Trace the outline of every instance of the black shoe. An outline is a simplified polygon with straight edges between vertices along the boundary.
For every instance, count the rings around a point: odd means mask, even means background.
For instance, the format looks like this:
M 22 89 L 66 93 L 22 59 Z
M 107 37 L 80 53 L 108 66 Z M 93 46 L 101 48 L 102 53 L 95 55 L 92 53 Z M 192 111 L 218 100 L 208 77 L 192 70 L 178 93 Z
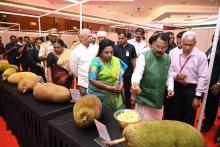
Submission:
M 201 132 L 207 132 L 211 129 L 211 125 L 203 124 L 201 128 Z

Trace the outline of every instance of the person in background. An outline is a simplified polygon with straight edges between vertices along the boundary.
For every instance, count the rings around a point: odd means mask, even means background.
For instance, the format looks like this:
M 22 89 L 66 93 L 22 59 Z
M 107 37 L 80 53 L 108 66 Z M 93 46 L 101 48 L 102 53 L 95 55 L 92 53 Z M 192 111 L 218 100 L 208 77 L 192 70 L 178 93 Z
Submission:
M 44 42 L 43 41 L 41 37 L 37 37 L 35 40 L 35 41 L 32 46 L 33 46 L 33 49 L 29 50 L 28 53 L 28 58 L 30 59 L 28 59 L 30 63 L 30 71 L 38 75 L 39 76 L 41 76 L 46 83 L 46 79 L 44 71 L 45 66 L 41 64 L 40 60 L 38 58 L 38 54 L 40 49 L 40 45 Z
M 167 48 L 166 52 L 168 55 L 170 51 L 176 47 L 176 45 L 174 41 L 175 41 L 175 37 L 173 32 L 166 32 L 169 37 L 170 40 L 169 41 L 168 50 Z
M 114 111 L 125 108 L 124 107 L 122 91 L 123 85 L 123 81 L 122 77 L 125 70 L 127 66 L 121 60 L 116 57 L 113 56 L 113 52 L 114 44 L 111 40 L 107 39 L 103 39 L 99 44 L 99 49 L 97 57 L 94 58 L 91 63 L 89 67 L 89 80 L 88 93 L 91 94 L 95 95 L 99 97 L 103 105 L 109 107 Z
M 10 37 L 10 41 L 7 45 L 6 43 L 5 50 L 5 55 L 7 56 L 9 64 L 13 64 L 18 66 L 19 67 L 20 67 L 20 63 L 18 59 L 17 61 L 16 57 L 19 55 L 18 51 L 20 47 L 17 43 L 17 40 L 15 35 L 11 35 Z
M 142 40 L 143 37 L 145 33 L 143 29 L 141 28 L 137 28 L 135 31 L 135 38 L 128 40 L 128 44 L 129 43 L 135 46 L 135 48 L 137 56 L 141 54 L 143 49 L 147 46 L 146 42 Z
M 119 44 L 115 46 L 114 56 L 117 57 L 123 61 L 127 66 L 127 68 L 123 76 L 124 82 L 124 88 L 125 102 L 126 108 L 130 109 L 131 107 L 131 77 L 133 72 L 135 68 L 137 55 L 136 54 L 135 47 L 127 42 L 127 37 L 125 32 L 122 32 L 118 34 Z
M 18 37 L 18 41 L 17 44 L 21 46 L 23 46 L 24 41 L 23 37 Z
M 41 44 L 41 45 L 38 56 L 39 60 L 42 61 L 41 64 L 46 67 L 45 70 L 45 74 L 47 79 L 47 66 L 46 66 L 48 54 L 51 52 L 54 52 L 53 44 L 58 37 L 59 37 L 58 30 L 55 28 L 53 28 L 49 30 L 48 33 L 49 35 L 45 38 L 49 40 L 45 42 Z
M 172 103 L 173 99 L 171 98 L 167 99 L 167 90 L 166 93 L 164 100 L 164 115 L 163 119 L 167 120 L 171 120 L 172 118 Z M 169 53 L 170 58 L 173 59 L 173 56 L 177 56 L 175 55 L 179 53 L 178 52 L 181 48 L 182 50 L 182 38 L 183 34 L 187 31 L 183 31 L 179 32 L 176 36 L 177 40 L 177 47 L 171 50 Z M 171 61 L 171 66 L 172 64 L 172 59 Z
M 83 96 L 87 94 L 88 82 L 88 76 L 89 66 L 94 56 L 90 53 L 89 49 L 89 45 L 91 41 L 91 36 L 92 38 L 91 31 L 88 29 L 82 29 L 79 34 L 79 36 L 80 44 L 75 47 L 76 48 L 71 51 L 70 60 L 70 66 L 72 73 L 73 71 L 74 76 L 78 78 L 78 85 L 77 85 L 81 96 Z
M 48 39 L 49 39 L 49 40 L 41 44 L 40 51 L 39 49 L 39 53 L 38 57 L 39 55 L 39 60 L 44 61 L 48 60 L 47 59 L 47 57 L 50 52 L 54 52 L 53 44 L 58 37 L 59 37 L 58 30 L 55 28 L 51 29 L 48 31 L 48 33 L 49 35 L 45 38 Z
M 72 85 L 73 75 L 70 69 L 70 50 L 65 48 L 64 42 L 60 39 L 56 39 L 53 44 L 54 48 L 54 52 L 50 52 L 48 55 L 47 62 L 47 72 L 48 82 L 50 83 L 54 83 L 58 85 L 64 86 L 68 88 L 70 88 Z
M 72 50 L 73 49 L 78 45 L 81 43 L 77 41 L 73 41 L 70 49 Z
M 22 71 L 28 71 L 30 66 L 29 61 L 28 53 L 29 51 L 30 50 L 34 48 L 34 44 L 32 42 L 31 44 L 30 37 L 28 36 L 24 36 L 24 42 L 22 46 L 23 47 L 20 47 L 19 51 L 20 55 L 21 56 L 17 58 L 21 58 Z
M 173 95 L 173 79 L 171 75 L 168 75 L 168 71 L 170 64 L 171 63 L 170 58 L 165 52 L 168 46 L 168 42 L 169 40 L 168 36 L 164 33 L 160 33 L 156 35 L 155 47 L 154 47 L 138 56 L 136 67 L 132 76 L 132 89 L 136 96 L 135 100 L 136 104 L 135 109 L 136 110 L 142 115 L 143 120 L 161 120 L 163 115 L 163 104 L 165 92 L 166 85 L 167 83 L 168 91 L 168 97 L 174 96 Z
M 173 120 L 181 121 L 189 124 L 193 126 L 194 124 L 197 109 L 200 105 L 203 93 L 204 93 L 207 87 L 208 79 L 208 61 L 206 55 L 200 50 L 196 48 L 196 33 L 192 31 L 188 31 L 183 34 L 182 39 L 182 48 L 176 52 L 174 56 L 171 56 L 171 64 L 169 72 L 175 80 L 174 85 L 174 95 L 172 105 L 172 113 L 171 115 Z
M 3 60 L 4 57 L 3 56 L 5 51 L 4 44 L 2 42 L 2 37 L 0 35 L 0 60 Z
M 104 39 L 106 39 L 107 33 L 108 32 L 102 31 L 98 31 L 97 34 L 98 41 L 99 43 Z
M 89 49 L 91 53 L 92 55 L 93 53 L 94 58 L 96 56 L 98 52 L 99 46 L 96 42 L 96 36 L 97 38 L 96 34 L 92 34 L 92 39 L 90 44 L 89 45 Z
M 152 35 L 149 39 L 148 43 L 149 41 L 149 46 L 146 47 L 140 52 L 143 53 L 155 47 L 156 38 L 157 36 L 156 35 Z
M 208 132 L 214 124 L 218 110 L 220 94 L 220 35 L 219 33 L 217 45 L 214 62 L 213 66 L 212 73 L 210 81 L 209 91 L 208 93 L 207 100 L 205 108 L 205 118 L 203 121 L 202 127 L 201 128 L 201 132 Z M 210 61 L 210 58 L 212 50 L 212 46 L 211 46 L 206 53 L 207 57 L 208 57 L 208 61 Z M 214 36 L 213 34 L 212 43 L 213 41 Z

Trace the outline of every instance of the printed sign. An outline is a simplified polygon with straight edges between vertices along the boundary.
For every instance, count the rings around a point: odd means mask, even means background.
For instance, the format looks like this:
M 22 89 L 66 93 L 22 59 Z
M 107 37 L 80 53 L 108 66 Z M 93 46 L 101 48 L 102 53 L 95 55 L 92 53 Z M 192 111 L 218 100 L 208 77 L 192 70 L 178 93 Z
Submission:
M 95 119 L 94 122 L 95 120 L 95 124 L 97 128 L 99 135 L 101 138 L 107 141 L 111 141 L 109 134 L 105 125 Z

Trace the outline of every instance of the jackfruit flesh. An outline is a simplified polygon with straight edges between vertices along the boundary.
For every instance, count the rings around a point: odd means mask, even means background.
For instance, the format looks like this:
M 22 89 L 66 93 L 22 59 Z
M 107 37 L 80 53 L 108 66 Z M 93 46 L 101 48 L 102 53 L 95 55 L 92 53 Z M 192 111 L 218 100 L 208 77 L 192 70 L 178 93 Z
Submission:
M 133 111 L 126 111 L 121 113 L 117 116 L 117 119 L 122 122 L 132 123 L 137 122 L 141 119 L 140 118 L 139 114 Z

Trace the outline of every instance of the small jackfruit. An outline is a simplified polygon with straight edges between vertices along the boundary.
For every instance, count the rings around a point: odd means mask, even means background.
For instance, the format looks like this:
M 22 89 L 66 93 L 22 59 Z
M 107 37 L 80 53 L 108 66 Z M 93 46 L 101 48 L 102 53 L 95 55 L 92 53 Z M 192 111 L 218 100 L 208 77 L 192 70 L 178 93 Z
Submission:
M 97 120 L 100 118 L 102 109 L 102 105 L 101 102 L 97 96 L 93 95 L 85 95 L 78 100 L 73 107 L 73 114 L 74 120 L 77 126 L 81 128 L 87 128 L 93 125 L 94 123 L 94 119 L 98 119 Z
M 12 84 L 18 84 L 18 83 L 22 78 L 31 77 L 29 76 L 33 77 L 37 77 L 37 75 L 31 72 L 18 72 L 16 73 L 15 73 L 11 75 L 7 78 L 8 82 Z
M 8 65 L 10 64 L 6 62 L 0 62 L 0 71 L 1 73 L 5 71 L 6 70 Z
M 18 86 L 18 90 L 22 92 L 23 93 L 33 90 L 34 85 L 39 81 L 38 77 L 25 77 L 27 78 L 23 78 L 19 81 Z
M 108 142 L 104 142 L 109 145 L 113 145 L 126 141 L 126 147 L 205 147 L 205 145 L 203 137 L 200 132 L 193 127 L 188 124 L 182 122 L 176 121 L 162 120 L 164 121 L 147 121 L 139 123 L 129 125 L 123 130 L 123 134 L 124 138 Z
M 5 70 L 2 75 L 3 80 L 5 80 L 11 75 L 17 72 L 18 71 L 14 68 L 9 68 Z
M 34 85 L 33 92 L 34 97 L 38 100 L 46 102 L 57 103 L 63 103 L 69 101 L 70 99 L 71 93 L 70 95 L 70 90 L 63 86 L 58 85 L 51 83 L 38 83 Z

